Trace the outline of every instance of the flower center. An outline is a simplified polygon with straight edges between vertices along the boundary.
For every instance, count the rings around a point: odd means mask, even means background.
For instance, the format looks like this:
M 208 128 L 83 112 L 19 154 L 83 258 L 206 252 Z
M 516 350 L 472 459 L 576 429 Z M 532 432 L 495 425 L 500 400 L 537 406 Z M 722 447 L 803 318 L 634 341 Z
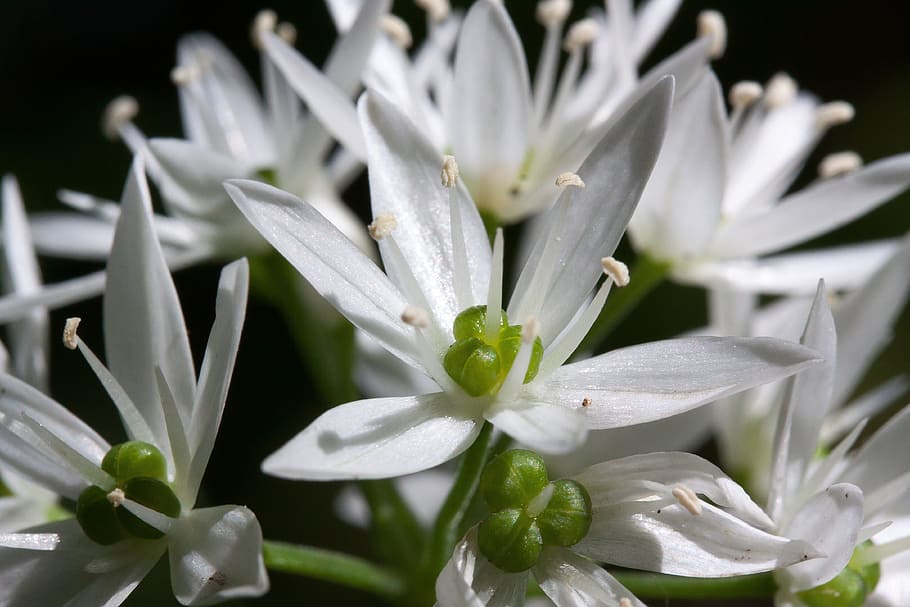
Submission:
M 799 599 L 809 607 L 861 607 L 865 602 L 866 597 L 873 592 L 880 578 L 880 567 L 878 563 L 861 564 L 861 556 L 864 550 L 872 546 L 872 542 L 867 540 L 855 549 L 853 555 L 847 565 L 836 577 L 824 584 L 798 593 Z
M 128 499 L 154 511 L 172 518 L 179 516 L 181 509 L 180 502 L 167 482 L 165 458 L 155 446 L 141 441 L 129 441 L 112 447 L 102 461 L 102 469 L 114 478 L 116 487 L 107 490 L 97 486 L 90 486 L 81 493 L 77 501 L 76 510 L 77 519 L 85 534 L 96 543 L 108 545 L 130 538 L 156 539 L 163 536 L 163 532 L 138 517 L 126 508 L 122 502 Z
M 482 396 L 496 393 L 502 385 L 514 362 L 522 343 L 522 325 L 509 325 L 506 313 L 501 311 L 498 331 L 491 340 L 486 331 L 487 313 L 486 305 L 470 307 L 458 314 L 453 323 L 453 333 L 456 341 L 449 347 L 443 362 L 446 372 L 471 396 Z M 543 353 L 541 338 L 537 337 L 533 341 L 531 357 L 523 383 L 528 383 L 536 376 Z
M 543 548 L 547 546 L 571 546 L 584 538 L 590 527 L 592 519 L 591 500 L 585 488 L 577 481 L 564 479 L 549 483 L 545 465 L 538 454 L 524 450 L 510 450 L 488 462 L 481 479 L 480 490 L 491 512 L 478 528 L 478 542 L 481 553 L 496 566 L 507 572 L 518 572 L 528 570 L 536 563 Z

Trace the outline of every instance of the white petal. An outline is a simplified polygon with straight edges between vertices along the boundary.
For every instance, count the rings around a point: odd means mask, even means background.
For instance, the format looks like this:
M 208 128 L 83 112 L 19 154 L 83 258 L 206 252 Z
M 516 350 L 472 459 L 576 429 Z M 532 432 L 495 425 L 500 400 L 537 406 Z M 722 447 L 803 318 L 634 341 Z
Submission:
M 0 425 L 0 460 L 3 464 L 5 475 L 14 472 L 62 496 L 75 500 L 87 485 L 87 481 L 67 466 L 61 465 L 56 459 L 52 459 L 35 446 L 37 439 L 31 436 L 24 438 L 14 433 L 4 425 Z M 31 514 L 40 514 L 41 520 L 45 520 L 45 512 Z
M 254 514 L 246 508 L 239 506 L 223 506 L 195 510 L 179 520 L 167 537 L 173 592 L 183 605 L 206 605 L 237 597 L 260 596 L 268 590 L 269 584 L 262 555 L 262 531 Z
M 434 381 L 424 374 L 405 364 L 382 347 L 373 339 L 363 331 L 357 330 L 355 336 L 356 351 L 354 375 L 355 382 L 363 395 L 371 398 L 382 397 L 407 396 L 432 392 L 438 388 Z
M 421 368 L 411 335 L 412 329 L 401 322 L 400 315 L 408 304 L 384 273 L 352 243 L 312 207 L 294 196 L 272 187 L 254 181 L 231 181 L 224 184 L 227 191 L 250 221 L 277 250 L 312 284 L 314 288 L 354 324 L 368 333 L 392 353 L 413 366 Z
M 462 25 L 455 57 L 453 96 L 447 128 L 451 145 L 465 179 L 481 207 L 493 208 L 490 201 L 507 194 L 518 178 L 528 147 L 528 139 L 533 117 L 527 64 L 519 37 L 502 4 L 486 1 L 473 3 Z
M 109 262 L 106 293 L 104 303 L 104 330 L 108 366 L 145 418 L 157 439 L 156 445 L 168 455 L 169 443 L 155 378 L 155 367 L 159 366 L 167 379 L 184 420 L 189 420 L 195 391 L 195 372 L 180 304 L 166 263 L 151 223 L 150 199 L 140 160 L 136 160 L 128 180 Z
M 499 429 L 505 432 L 520 442 L 544 453 L 566 453 L 580 446 L 587 436 L 588 424 L 587 420 L 581 412 L 557 406 L 550 403 L 520 398 L 518 402 L 506 403 L 499 407 L 495 406 L 485 414 L 487 419 Z
M 466 535 L 456 546 L 452 556 L 436 580 L 436 597 L 440 607 L 519 607 L 523 605 L 528 576 L 527 572 L 517 573 L 505 573 L 493 565 L 479 552 L 476 527 L 468 531 Z
M 454 470 L 446 465 L 437 468 L 393 479 L 396 488 L 421 525 L 429 529 L 435 520 L 454 482 Z M 360 489 L 354 484 L 348 484 L 339 493 L 335 501 L 335 514 L 342 520 L 351 525 L 365 529 L 369 527 L 371 514 L 369 506 Z
M 880 160 L 852 173 L 815 184 L 785 198 L 773 208 L 759 215 L 751 215 L 725 225 L 712 248 L 717 255 L 729 258 L 770 253 L 802 242 L 840 226 L 868 212 L 892 198 L 910 185 L 910 153 Z
M 108 257 L 113 237 L 113 223 L 101 219 L 68 212 L 47 212 L 30 215 L 30 227 L 35 246 L 42 254 L 59 257 L 92 261 L 103 260 Z
M 195 498 L 195 490 L 201 481 L 214 444 L 228 392 L 245 316 L 248 289 L 249 271 L 246 258 L 225 266 L 220 278 L 216 303 L 216 316 L 210 334 L 201 368 L 197 392 L 187 436 L 193 459 L 186 483 Z M 188 503 L 194 503 L 195 499 L 191 499 Z
M 723 338 L 697 337 L 649 343 L 617 350 L 585 361 L 561 367 L 549 377 L 532 382 L 529 387 L 538 398 L 573 409 L 581 409 L 583 399 L 590 399 L 590 404 L 582 409 L 592 429 L 617 427 L 651 421 L 679 413 L 728 395 L 793 374 L 818 360 L 814 352 L 796 344 L 769 338 Z
M 601 567 L 588 559 L 579 556 L 570 550 L 558 547 L 550 547 L 543 550 L 533 570 L 536 580 L 546 595 L 559 607 L 616 607 L 622 598 L 627 598 L 634 607 L 646 607 L 634 595 Z
M 641 62 L 662 34 L 682 3 L 682 0 L 648 0 L 640 5 L 636 15 L 634 33 L 634 45 L 633 56 L 636 61 Z
M 263 470 L 269 474 L 292 479 L 328 480 L 382 478 L 407 474 L 430 468 L 455 457 L 468 447 L 480 431 L 481 423 L 464 412 L 443 393 L 411 397 L 361 400 L 344 404 L 327 411 L 280 449 L 264 461 Z
M 910 452 L 907 448 L 907 438 L 910 434 L 910 406 L 906 406 L 895 415 L 869 438 L 852 459 L 849 467 L 839 480 L 855 484 L 867 493 L 872 493 L 910 469 Z
M 787 536 L 807 541 L 827 556 L 788 567 L 785 572 L 788 590 L 797 591 L 808 589 L 825 583 L 841 572 L 853 554 L 858 532 L 863 520 L 863 493 L 857 486 L 843 483 L 831 487 L 812 498 L 794 517 L 787 530 Z

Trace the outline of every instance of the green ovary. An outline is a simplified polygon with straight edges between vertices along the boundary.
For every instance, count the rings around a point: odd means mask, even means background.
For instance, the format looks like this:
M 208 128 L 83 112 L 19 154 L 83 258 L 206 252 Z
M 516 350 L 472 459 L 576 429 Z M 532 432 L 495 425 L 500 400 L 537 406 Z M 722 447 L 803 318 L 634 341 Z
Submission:
M 864 565 L 860 564 L 860 556 L 865 548 L 873 545 L 871 541 L 867 541 L 857 547 L 846 567 L 836 577 L 822 585 L 798 593 L 799 598 L 809 607 L 862 607 L 868 595 L 872 594 L 880 578 L 880 567 L 878 563 Z
M 474 306 L 463 311 L 456 317 L 453 326 L 453 333 L 456 341 L 450 346 L 444 358 L 444 367 L 449 375 L 472 397 L 494 394 L 498 391 L 509 372 L 520 348 L 522 327 L 518 325 L 509 325 L 506 313 L 501 310 L 498 334 L 494 340 L 488 341 L 485 334 L 486 316 L 486 306 Z M 542 341 L 537 337 L 534 342 L 530 363 L 523 383 L 528 383 L 536 376 L 543 353 Z

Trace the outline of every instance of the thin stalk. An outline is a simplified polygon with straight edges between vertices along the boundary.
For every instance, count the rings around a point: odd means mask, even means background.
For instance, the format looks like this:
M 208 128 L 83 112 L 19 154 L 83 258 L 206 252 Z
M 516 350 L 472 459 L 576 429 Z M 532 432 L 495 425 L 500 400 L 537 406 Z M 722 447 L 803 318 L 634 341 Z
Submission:
M 777 589 L 772 574 L 768 573 L 725 578 L 691 578 L 654 573 L 631 571 L 610 571 L 613 576 L 636 596 L 643 599 L 740 599 L 773 597 Z
M 411 509 L 402 497 L 390 479 L 362 481 L 359 485 L 371 511 L 370 529 L 376 554 L 382 561 L 392 565 L 406 575 L 416 570 L 425 542 L 425 532 Z

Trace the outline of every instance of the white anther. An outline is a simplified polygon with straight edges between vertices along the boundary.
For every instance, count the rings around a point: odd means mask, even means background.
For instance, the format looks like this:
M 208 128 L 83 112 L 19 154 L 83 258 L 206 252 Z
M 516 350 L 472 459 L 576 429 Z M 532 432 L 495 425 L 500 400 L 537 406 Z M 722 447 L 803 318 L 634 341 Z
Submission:
M 555 184 L 559 187 L 565 187 L 572 186 L 580 188 L 586 188 L 585 184 L 581 178 L 577 174 L 570 172 L 566 172 L 559 175 L 556 179 Z
M 633 604 L 630 599 L 626 597 L 621 597 L 619 603 L 619 607 L 633 607 Z
M 397 222 L 394 216 L 390 214 L 382 214 L 375 217 L 373 221 L 368 226 L 368 231 L 370 235 L 374 240 L 378 241 L 389 235 L 397 226 Z
M 441 181 L 443 186 L 448 187 L 455 187 L 458 178 L 460 174 L 459 167 L 453 155 L 444 155 L 443 164 L 441 175 Z
M 408 25 L 400 18 L 395 15 L 387 14 L 380 19 L 380 27 L 399 47 L 406 50 L 410 48 L 413 42 L 413 38 Z
M 400 317 L 402 321 L 411 326 L 418 328 L 426 328 L 429 324 L 429 316 L 427 311 L 420 307 L 408 305 L 402 313 Z
M 437 23 L 442 21 L 447 18 L 451 10 L 450 3 L 446 0 L 415 0 L 416 5 L 426 12 L 432 21 Z
M 628 285 L 630 281 L 630 276 L 628 268 L 626 264 L 612 257 L 603 257 L 601 262 L 604 273 L 611 278 L 616 286 L 620 287 L 624 287 Z
M 586 46 L 595 40 L 600 32 L 600 26 L 598 22 L 591 18 L 587 18 L 576 22 L 571 26 L 564 40 L 563 47 L 566 52 L 571 53 Z
M 539 23 L 547 28 L 555 27 L 563 24 L 571 11 L 572 7 L 572 0 L 543 0 L 537 4 L 536 13 L 536 17 Z
M 759 83 L 752 81 L 741 81 L 732 86 L 729 93 L 729 101 L 732 107 L 736 109 L 748 107 L 760 99 L 763 93 L 763 88 Z
M 816 125 L 821 129 L 825 129 L 849 122 L 854 118 L 855 114 L 854 107 L 849 103 L 845 101 L 836 101 L 823 104 L 816 109 Z
M 130 122 L 139 113 L 139 105 L 135 98 L 127 95 L 123 95 L 115 98 L 108 104 L 103 113 L 102 120 L 102 132 L 109 140 L 115 140 L 119 138 L 119 129 L 125 124 Z
M 262 48 L 261 36 L 265 32 L 273 32 L 277 25 L 277 14 L 271 9 L 260 10 L 255 17 L 251 25 L 250 35 L 252 44 L 256 48 Z
M 181 65 L 173 68 L 170 74 L 171 79 L 174 84 L 178 86 L 184 86 L 197 79 L 201 74 L 201 68 L 197 65 Z
M 718 59 L 724 54 L 727 43 L 727 29 L 725 20 L 723 16 L 720 12 L 713 10 L 706 10 L 699 13 L 697 20 L 697 36 L 703 38 L 708 38 L 711 42 L 709 49 L 709 57 L 712 59 Z
M 833 153 L 823 158 L 818 167 L 818 173 L 823 178 L 831 178 L 853 172 L 862 166 L 862 160 L 860 156 L 852 151 L 843 151 L 845 152 Z
M 126 498 L 124 491 L 120 488 L 115 488 L 110 492 L 106 495 L 107 500 L 116 508 L 122 505 Z
M 764 105 L 770 109 L 778 108 L 791 102 L 795 97 L 797 93 L 797 84 L 790 76 L 784 73 L 778 73 L 769 80 L 765 92 Z
M 71 317 L 66 320 L 63 332 L 63 342 L 66 348 L 74 350 L 78 347 L 78 337 L 77 333 L 78 327 L 82 319 L 78 317 Z
M 538 337 L 540 330 L 540 323 L 536 316 L 529 316 L 522 325 L 521 338 L 524 343 L 531 343 Z
M 281 38 L 287 45 L 293 46 L 296 41 L 298 32 L 296 26 L 289 22 L 280 22 L 276 27 L 275 31 L 279 38 Z
M 700 515 L 702 512 L 702 506 L 694 491 L 685 485 L 679 485 L 672 490 L 672 494 L 683 507 L 693 515 Z

